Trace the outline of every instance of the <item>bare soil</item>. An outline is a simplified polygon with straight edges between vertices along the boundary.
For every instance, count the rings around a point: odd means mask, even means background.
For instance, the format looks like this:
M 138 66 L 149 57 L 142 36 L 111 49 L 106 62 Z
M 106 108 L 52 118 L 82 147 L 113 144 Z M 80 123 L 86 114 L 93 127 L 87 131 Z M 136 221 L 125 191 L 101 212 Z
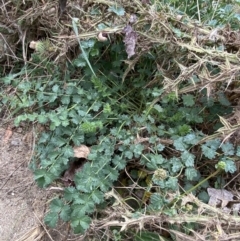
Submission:
M 32 173 L 29 168 L 29 164 L 33 153 L 34 139 L 34 135 L 33 131 L 24 132 L 21 128 L 16 129 L 6 128 L 0 128 L 0 241 L 31 241 L 42 240 L 46 241 L 51 240 L 57 241 L 68 240 L 68 233 L 66 233 L 67 228 L 62 227 L 65 232 L 61 232 L 58 230 L 48 230 L 42 222 L 44 215 L 47 210 L 49 200 L 57 194 L 49 190 L 45 190 L 38 188 L 34 181 Z
M 31 134 L 28 133 L 24 135 L 21 133 L 21 129 L 14 131 L 7 129 L 0 129 L 0 232 L 1 234 L 0 239 L 5 241 L 16 240 L 20 238 L 25 233 L 32 228 L 39 226 L 38 218 L 41 218 L 45 208 L 45 193 L 34 184 L 32 174 L 28 167 L 32 152 L 32 144 L 29 145 L 24 137 Z

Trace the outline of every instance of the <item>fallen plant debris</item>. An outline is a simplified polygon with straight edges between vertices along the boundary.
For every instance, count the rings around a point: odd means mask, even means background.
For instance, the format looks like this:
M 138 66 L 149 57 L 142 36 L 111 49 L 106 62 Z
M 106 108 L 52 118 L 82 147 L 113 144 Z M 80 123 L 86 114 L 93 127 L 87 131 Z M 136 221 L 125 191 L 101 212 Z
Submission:
M 13 132 L 11 126 L 8 126 L 6 130 L 5 131 L 3 139 L 4 144 L 7 144 L 8 143 L 10 139 L 13 134 Z
M 132 57 L 135 53 L 135 48 L 137 40 L 137 33 L 133 30 L 132 26 L 128 25 L 123 29 L 123 33 L 125 33 L 124 44 L 125 42 L 126 51 L 128 55 L 128 59 Z
M 45 188 L 54 184 L 60 186 L 61 194 L 52 199 L 44 221 L 49 228 L 56 228 L 64 221 L 83 240 L 99 237 L 104 240 L 220 240 L 239 239 L 239 233 L 235 231 L 239 223 L 238 180 L 240 150 L 239 135 L 239 87 L 240 73 L 239 44 L 239 3 L 219 1 L 215 4 L 201 0 L 196 2 L 156 1 L 108 1 L 100 0 L 78 1 L 60 1 L 10 1 L 3 4 L 0 19 L 0 48 L 2 100 L 0 104 L 2 108 L 1 116 L 11 115 L 16 126 L 36 122 L 43 127 L 36 137 L 37 141 L 30 167 L 39 186 Z M 10 130 L 4 139 L 8 141 L 11 136 Z
M 90 148 L 84 145 L 80 145 L 82 146 L 75 146 L 73 149 L 74 153 L 74 157 L 87 159 L 87 158 L 90 153 Z

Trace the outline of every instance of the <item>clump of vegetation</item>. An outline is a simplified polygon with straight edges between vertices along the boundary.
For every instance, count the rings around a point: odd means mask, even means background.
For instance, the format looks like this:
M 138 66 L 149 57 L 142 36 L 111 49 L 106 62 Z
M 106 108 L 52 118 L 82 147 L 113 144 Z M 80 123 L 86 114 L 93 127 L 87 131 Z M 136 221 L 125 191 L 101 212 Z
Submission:
M 199 235 L 207 239 L 223 238 L 212 220 L 218 218 L 221 229 L 230 234 L 231 226 L 240 221 L 238 215 L 230 207 L 227 215 L 222 209 L 208 205 L 210 199 L 209 188 L 231 190 L 238 182 L 234 178 L 240 154 L 239 143 L 239 77 L 240 69 L 238 52 L 239 46 L 239 15 L 236 10 L 239 6 L 238 2 L 187 1 L 178 3 L 174 1 L 141 1 L 135 0 L 130 3 L 125 1 L 88 1 L 80 6 L 74 1 L 69 2 L 65 10 L 68 14 L 61 13 L 61 21 L 51 22 L 50 13 L 56 2 L 43 4 L 26 1 L 26 7 L 35 6 L 42 11 L 40 16 L 23 14 L 19 4 L 17 10 L 20 30 L 26 25 L 27 43 L 22 37 L 22 45 L 16 47 L 15 56 L 11 60 L 12 65 L 6 65 L 4 74 L 1 79 L 2 114 L 14 119 L 15 126 L 28 122 L 36 126 L 41 125 L 42 131 L 38 133 L 35 151 L 30 167 L 39 186 L 45 188 L 51 185 L 60 185 L 64 191 L 51 201 L 49 210 L 44 220 L 49 227 L 56 227 L 60 219 L 70 224 L 74 232 L 84 234 L 84 238 L 100 235 L 102 240 L 179 240 L 180 236 L 192 240 Z M 29 32 L 30 27 L 37 29 L 45 24 L 41 29 L 42 38 L 38 39 Z M 32 51 L 26 55 L 26 49 L 31 41 Z M 31 25 L 29 22 L 29 15 L 34 18 Z M 228 208 L 226 204 L 221 199 L 223 208 Z

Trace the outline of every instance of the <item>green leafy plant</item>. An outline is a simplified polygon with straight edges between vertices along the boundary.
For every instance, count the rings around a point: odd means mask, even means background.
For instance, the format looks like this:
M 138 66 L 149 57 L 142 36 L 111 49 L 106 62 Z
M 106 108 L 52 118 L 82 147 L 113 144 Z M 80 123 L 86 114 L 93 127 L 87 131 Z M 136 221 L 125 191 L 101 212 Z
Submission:
M 72 18 L 72 26 L 80 50 L 73 60 L 65 62 L 64 72 L 61 65 L 55 65 L 54 60 L 44 56 L 44 50 L 51 42 L 42 41 L 38 50 L 31 55 L 32 62 L 2 78 L 2 83 L 14 89 L 14 93 L 6 95 L 3 104 L 8 106 L 17 127 L 23 123 L 41 124 L 43 131 L 38 133 L 36 146 L 30 167 L 34 174 L 34 178 L 40 187 L 45 188 L 54 183 L 61 183 L 64 192 L 52 200 L 44 220 L 47 225 L 52 228 L 56 227 L 59 220 L 70 223 L 75 233 L 86 233 L 95 219 L 105 217 L 100 207 L 110 208 L 116 205 L 127 207 L 123 215 L 127 221 L 147 215 L 164 214 L 169 218 L 169 227 L 179 228 L 172 225 L 171 218 L 188 211 L 197 212 L 194 205 L 189 204 L 182 207 L 180 203 L 191 192 L 205 203 L 209 200 L 206 190 L 224 172 L 232 174 L 237 170 L 236 163 L 240 154 L 239 147 L 227 140 L 238 127 L 224 122 L 219 116 L 233 114 L 232 99 L 223 91 L 229 83 L 224 71 L 232 65 L 237 68 L 238 63 L 234 55 L 228 52 L 217 51 L 219 41 L 209 42 L 209 25 L 220 26 L 225 23 L 225 15 L 229 18 L 234 27 L 235 19 L 229 6 L 224 7 L 222 3 L 208 8 L 208 1 L 199 1 L 192 3 L 171 1 L 167 3 L 152 1 L 151 11 L 145 11 L 142 19 L 133 26 L 139 35 L 137 54 L 128 60 L 123 37 L 114 35 L 110 41 L 100 42 L 93 38 L 82 40 L 79 33 L 80 26 L 79 19 Z M 74 146 L 87 145 L 90 149 L 90 154 L 85 158 L 84 163 L 74 174 L 71 186 L 66 186 L 61 180 L 65 173 L 70 170 L 71 163 L 79 161 L 74 156 Z M 151 230 L 133 233 L 134 240 L 159 240 L 160 235 Z M 191 18 L 198 19 L 198 23 L 206 22 L 207 26 L 199 26 L 199 31 L 207 40 L 197 42 L 192 29 L 195 23 Z M 110 5 L 107 12 L 121 18 L 127 10 L 118 5 Z M 123 233 L 113 228 L 112 237 L 116 240 L 125 239 L 132 231 Z M 189 235 L 189 229 L 196 226 L 191 222 L 180 229 Z M 163 24 L 159 14 L 162 9 L 166 20 Z M 165 30 L 157 29 L 158 25 L 163 26 Z M 141 12 L 147 6 L 140 5 Z M 235 78 L 239 78 L 237 70 L 232 75 L 236 74 Z M 107 199 L 111 189 L 111 199 Z M 157 38 L 155 33 L 161 33 Z M 161 34 L 165 36 L 163 41 Z

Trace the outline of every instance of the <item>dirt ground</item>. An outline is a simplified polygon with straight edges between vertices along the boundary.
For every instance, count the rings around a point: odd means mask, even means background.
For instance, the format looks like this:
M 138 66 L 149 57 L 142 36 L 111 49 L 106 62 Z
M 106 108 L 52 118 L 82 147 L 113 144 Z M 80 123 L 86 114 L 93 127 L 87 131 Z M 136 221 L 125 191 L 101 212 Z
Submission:
M 34 183 L 33 176 L 28 167 L 32 154 L 33 156 L 34 136 L 33 131 L 24 131 L 20 128 L 16 129 L 10 129 L 12 128 L 0 128 L 0 241 L 33 241 L 42 240 L 46 241 L 50 240 L 53 241 L 69 240 L 69 231 L 63 225 L 61 229 L 65 231 L 53 230 L 48 230 L 42 222 L 45 213 L 46 213 L 49 200 L 56 194 L 49 190 L 42 190 Z M 70 240 L 76 240 L 76 235 L 74 239 Z

